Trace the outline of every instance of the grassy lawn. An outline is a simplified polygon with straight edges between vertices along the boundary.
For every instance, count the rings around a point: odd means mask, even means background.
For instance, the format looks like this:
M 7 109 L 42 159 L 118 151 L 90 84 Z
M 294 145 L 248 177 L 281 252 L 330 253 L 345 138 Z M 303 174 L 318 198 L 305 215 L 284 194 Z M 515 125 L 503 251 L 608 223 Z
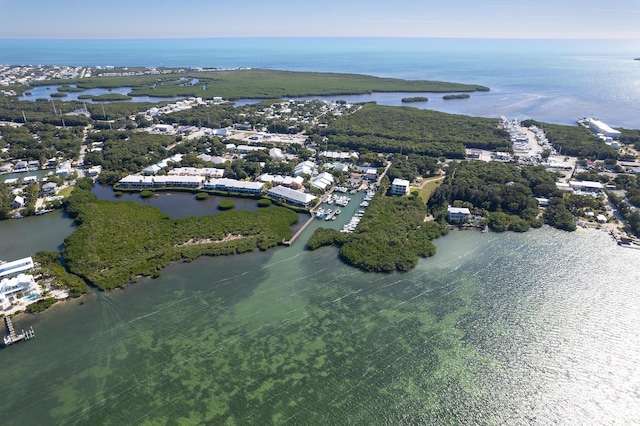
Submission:
M 424 179 L 420 188 L 419 188 L 419 195 L 426 204 L 430 196 L 437 187 L 443 182 L 444 178 L 443 176 L 439 176 L 441 177 L 436 177 L 428 179 Z M 412 191 L 416 188 L 411 188 Z
M 59 191 L 56 195 L 57 196 L 62 196 L 66 198 L 67 197 L 70 195 L 74 188 L 73 186 L 68 186 Z

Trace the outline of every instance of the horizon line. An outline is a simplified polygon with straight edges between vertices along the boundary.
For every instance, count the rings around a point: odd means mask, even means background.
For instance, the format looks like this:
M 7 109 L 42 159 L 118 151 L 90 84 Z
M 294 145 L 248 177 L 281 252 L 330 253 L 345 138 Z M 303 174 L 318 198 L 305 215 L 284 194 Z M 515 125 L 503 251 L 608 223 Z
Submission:
M 44 37 L 0 37 L 0 41 L 122 41 L 185 40 L 235 39 L 412 39 L 481 40 L 525 40 L 536 41 L 553 40 L 576 41 L 640 41 L 640 36 L 636 37 L 613 37 L 609 38 L 595 37 L 519 37 L 485 36 L 481 37 L 431 36 L 375 36 L 371 35 L 359 36 L 320 36 L 316 35 L 302 36 L 280 36 L 275 35 L 271 36 L 199 36 L 195 37 L 187 36 L 165 37 L 103 37 L 87 38 L 65 37 L 56 38 Z

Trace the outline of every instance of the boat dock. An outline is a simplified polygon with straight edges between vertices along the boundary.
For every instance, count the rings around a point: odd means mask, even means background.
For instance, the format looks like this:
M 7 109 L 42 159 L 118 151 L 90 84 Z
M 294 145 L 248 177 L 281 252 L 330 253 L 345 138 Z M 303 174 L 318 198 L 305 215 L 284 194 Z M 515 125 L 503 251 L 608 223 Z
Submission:
M 29 340 L 36 336 L 32 327 L 31 327 L 26 331 L 22 330 L 21 334 L 16 334 L 13 324 L 9 315 L 4 317 L 7 330 L 9 334 L 4 336 L 4 345 L 8 346 L 14 343 L 24 340 Z
M 290 240 L 283 241 L 284 245 L 288 246 L 292 245 L 295 241 L 314 220 L 315 215 L 311 214 L 310 218 L 307 221 L 292 237 Z

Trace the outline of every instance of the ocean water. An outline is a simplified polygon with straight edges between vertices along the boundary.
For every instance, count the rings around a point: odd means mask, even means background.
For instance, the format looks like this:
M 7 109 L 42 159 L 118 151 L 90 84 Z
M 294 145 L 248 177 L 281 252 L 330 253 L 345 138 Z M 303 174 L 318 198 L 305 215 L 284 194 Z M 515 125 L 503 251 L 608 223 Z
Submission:
M 0 411 L 3 425 L 305 424 L 436 425 L 473 424 L 640 424 L 640 267 L 640 251 L 621 248 L 603 231 L 581 229 L 570 234 L 546 227 L 523 234 L 457 231 L 437 240 L 437 256 L 422 260 L 412 272 L 401 274 L 366 274 L 340 263 L 334 247 L 308 252 L 303 245 L 313 229 L 328 222 L 316 221 L 293 246 L 239 256 L 207 258 L 167 267 L 159 279 L 144 279 L 120 291 L 98 292 L 53 307 L 43 314 L 18 316 L 13 321 L 17 329 L 35 327 L 36 339 L 0 350 Z M 114 42 L 0 41 L 0 62 L 193 66 L 248 66 L 321 71 L 362 72 L 374 75 L 474 82 L 492 87 L 485 105 L 479 95 L 449 108 L 479 108 L 479 115 L 494 116 L 504 111 L 546 113 L 555 109 L 568 121 L 590 105 L 603 120 L 609 112 L 612 124 L 637 123 L 637 99 L 627 98 L 638 86 L 634 49 L 593 43 L 511 42 L 396 40 L 222 40 Z M 55 214 L 0 223 L 0 258 L 7 260 L 58 247 L 73 228 L 70 219 Z M 348 218 L 349 209 L 328 226 L 340 227 Z
M 192 67 L 254 67 L 291 70 L 360 73 L 386 77 L 438 80 L 480 84 L 491 87 L 491 92 L 474 94 L 471 99 L 445 103 L 435 94 L 427 104 L 417 106 L 449 112 L 491 117 L 530 118 L 567 125 L 584 116 L 594 116 L 616 127 L 640 128 L 640 61 L 632 60 L 640 55 L 640 42 L 631 40 L 531 40 L 360 38 L 222 38 L 217 39 L 125 40 L 0 40 L 0 63 L 16 64 L 100 65 Z M 400 96 L 388 101 L 399 104 Z
M 14 318 L 17 329 L 34 326 L 36 339 L 0 350 L 4 367 L 0 372 L 0 412 L 7 413 L 2 424 L 117 425 L 198 424 L 365 424 L 369 425 L 428 424 L 637 424 L 640 420 L 640 375 L 638 371 L 640 336 L 640 270 L 628 266 L 638 264 L 640 252 L 618 247 L 606 233 L 596 230 L 567 233 L 546 227 L 523 234 L 456 231 L 437 241 L 438 253 L 405 274 L 366 274 L 338 262 L 333 247 L 309 253 L 300 240 L 291 247 L 239 256 L 207 258 L 167 267 L 159 279 L 145 279 L 120 291 L 93 293 L 83 299 L 57 305 L 43 314 Z

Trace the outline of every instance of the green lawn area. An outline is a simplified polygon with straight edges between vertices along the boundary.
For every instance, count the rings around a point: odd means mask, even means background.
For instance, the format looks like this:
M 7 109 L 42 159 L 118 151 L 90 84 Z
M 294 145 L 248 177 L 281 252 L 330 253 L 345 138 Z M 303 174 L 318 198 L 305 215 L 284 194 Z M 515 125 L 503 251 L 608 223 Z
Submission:
M 443 181 L 445 177 L 439 176 L 441 177 L 436 177 L 428 179 L 424 179 L 420 188 L 419 189 L 419 195 L 425 203 L 426 203 L 433 192 Z M 411 190 L 415 190 L 412 187 Z
M 67 197 L 70 195 L 74 188 L 73 186 L 69 186 L 65 188 L 64 188 L 57 193 L 56 196 L 62 196 L 66 198 Z

